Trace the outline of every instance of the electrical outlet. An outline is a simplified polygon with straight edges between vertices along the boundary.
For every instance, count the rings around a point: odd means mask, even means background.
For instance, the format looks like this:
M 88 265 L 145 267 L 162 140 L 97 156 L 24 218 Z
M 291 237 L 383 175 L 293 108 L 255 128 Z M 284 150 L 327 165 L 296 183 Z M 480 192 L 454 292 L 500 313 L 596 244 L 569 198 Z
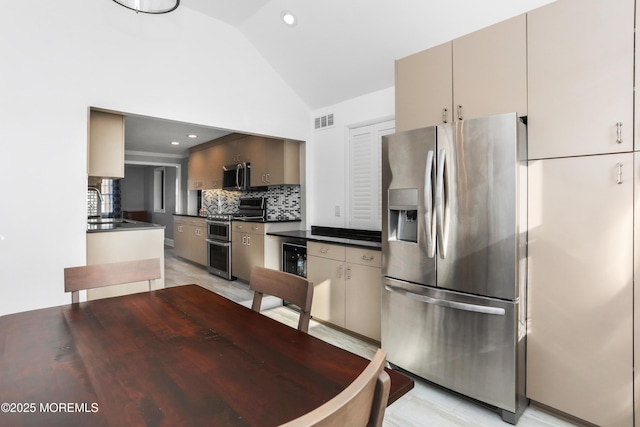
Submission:
M 335 215 L 336 217 L 340 217 L 340 207 L 339 205 L 335 205 L 334 211 L 335 209 Z

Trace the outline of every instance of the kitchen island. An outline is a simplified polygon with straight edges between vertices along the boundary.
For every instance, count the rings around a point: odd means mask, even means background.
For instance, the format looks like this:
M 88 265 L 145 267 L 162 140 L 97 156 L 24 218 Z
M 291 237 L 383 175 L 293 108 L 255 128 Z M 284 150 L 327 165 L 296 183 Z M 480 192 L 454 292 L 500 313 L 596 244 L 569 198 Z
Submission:
M 86 246 L 86 265 L 90 265 L 153 258 L 160 258 L 162 277 L 155 281 L 154 289 L 164 288 L 164 248 L 165 226 L 131 220 L 101 218 L 97 220 L 89 220 L 87 225 Z M 148 291 L 148 282 L 145 281 L 86 290 L 86 300 L 91 300 Z

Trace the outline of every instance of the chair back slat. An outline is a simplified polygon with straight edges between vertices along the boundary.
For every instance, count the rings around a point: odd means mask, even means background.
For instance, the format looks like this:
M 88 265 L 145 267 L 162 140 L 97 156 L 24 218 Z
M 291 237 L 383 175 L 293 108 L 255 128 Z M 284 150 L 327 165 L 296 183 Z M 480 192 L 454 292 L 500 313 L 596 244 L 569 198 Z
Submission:
M 300 276 L 276 270 L 254 266 L 252 270 L 250 281 L 250 288 L 255 292 L 252 304 L 252 309 L 259 312 L 263 294 L 275 296 L 292 303 L 298 306 L 301 310 L 298 329 L 304 332 L 308 332 L 308 326 L 311 314 L 311 307 L 313 295 L 313 283 Z
M 90 289 L 120 284 L 144 281 L 149 281 L 149 290 L 152 290 L 154 281 L 161 278 L 160 258 L 149 259 L 74 267 L 64 268 L 64 274 L 65 292 L 72 292 L 72 302 L 78 302 L 78 290 Z
M 310 412 L 298 418 L 284 424 L 279 427 L 321 427 L 338 426 L 361 427 L 381 427 L 388 399 L 390 387 L 390 377 L 384 370 L 386 355 L 380 348 L 372 360 L 362 373 L 345 389 L 334 398 Z

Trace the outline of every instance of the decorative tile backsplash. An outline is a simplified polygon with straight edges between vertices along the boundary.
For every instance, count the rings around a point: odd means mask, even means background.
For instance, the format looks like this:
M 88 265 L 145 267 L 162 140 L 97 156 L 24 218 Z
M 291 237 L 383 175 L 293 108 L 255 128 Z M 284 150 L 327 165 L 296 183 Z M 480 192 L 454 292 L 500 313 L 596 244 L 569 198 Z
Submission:
M 202 205 L 206 210 L 208 214 L 221 213 L 237 213 L 239 210 L 239 202 L 240 198 L 255 198 L 264 197 L 266 201 L 267 211 L 267 220 L 297 220 L 301 219 L 301 209 L 300 186 L 278 186 L 276 187 L 270 187 L 265 191 L 245 191 L 205 190 L 202 193 Z

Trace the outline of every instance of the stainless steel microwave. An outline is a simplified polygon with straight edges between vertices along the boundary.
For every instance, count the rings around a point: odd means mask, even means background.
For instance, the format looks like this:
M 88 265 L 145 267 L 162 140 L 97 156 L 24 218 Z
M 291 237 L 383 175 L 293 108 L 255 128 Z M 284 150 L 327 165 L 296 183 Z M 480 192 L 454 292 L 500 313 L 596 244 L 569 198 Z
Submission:
M 226 190 L 248 190 L 250 185 L 250 163 L 240 163 L 223 166 L 223 177 L 222 188 Z

